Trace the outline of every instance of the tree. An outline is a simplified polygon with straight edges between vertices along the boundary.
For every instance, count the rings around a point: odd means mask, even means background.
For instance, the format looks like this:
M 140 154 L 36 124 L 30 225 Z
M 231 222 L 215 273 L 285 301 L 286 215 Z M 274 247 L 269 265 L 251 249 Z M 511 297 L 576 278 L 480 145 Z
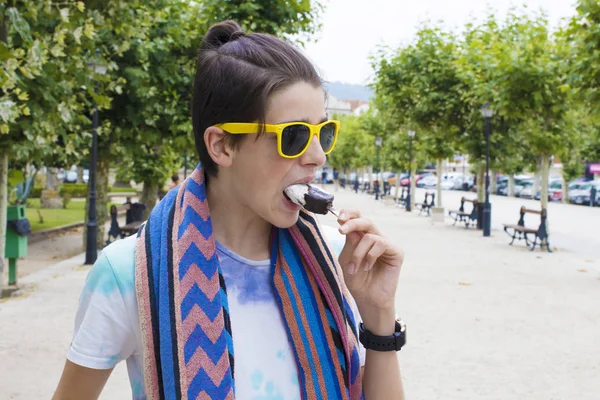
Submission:
M 541 200 L 543 208 L 547 208 L 548 194 L 548 178 L 550 157 L 558 152 L 563 144 L 570 139 L 567 131 L 561 128 L 562 122 L 568 108 L 569 89 L 564 61 L 566 55 L 558 42 L 549 32 L 547 20 L 543 15 L 531 18 L 523 14 L 509 13 L 503 33 L 506 39 L 498 46 L 495 55 L 498 61 L 496 77 L 500 115 L 510 119 L 520 120 L 520 128 L 526 138 L 527 147 L 541 160 L 542 190 Z
M 415 43 L 397 50 L 391 59 L 382 53 L 375 62 L 376 76 L 375 88 L 376 96 L 385 98 L 379 102 L 387 104 L 397 115 L 396 120 L 402 124 L 416 126 L 421 133 L 421 139 L 429 156 L 438 162 L 438 204 L 442 206 L 441 191 L 441 172 L 442 160 L 453 156 L 456 138 L 464 130 L 464 105 L 462 100 L 461 83 L 456 67 L 456 38 L 436 27 L 425 26 L 418 31 Z
M 5 251 L 7 192 L 6 186 L 9 159 L 21 161 L 33 157 L 39 158 L 50 157 L 58 153 L 68 156 L 75 154 L 79 137 L 73 134 L 80 130 L 85 122 L 86 92 L 80 88 L 86 82 L 86 54 L 84 50 L 91 40 L 94 30 L 94 22 L 84 16 L 85 6 L 83 2 L 67 2 L 54 5 L 50 2 L 24 0 L 15 3 L 10 7 L 5 2 L 0 5 L 0 199 L 0 259 Z M 3 272 L 0 267 L 0 279 Z
M 189 108 L 192 82 L 194 77 L 195 56 L 203 35 L 211 24 L 219 20 L 236 19 L 242 26 L 281 35 L 291 35 L 316 28 L 318 10 L 311 8 L 311 2 L 286 2 L 275 8 L 271 1 L 220 2 L 208 1 L 200 3 L 183 0 L 163 0 L 159 1 L 140 0 L 115 8 L 112 3 L 95 2 L 93 11 L 98 15 L 111 15 L 119 24 L 109 23 L 102 26 L 96 45 L 101 51 L 103 61 L 110 66 L 106 82 L 111 82 L 115 90 L 111 92 L 111 107 L 100 112 L 103 127 L 100 139 L 97 213 L 100 220 L 106 215 L 108 165 L 117 159 L 125 160 L 127 165 L 137 165 L 131 172 L 137 181 L 143 182 L 144 188 L 141 200 L 147 204 L 149 213 L 155 203 L 158 190 L 164 183 L 165 178 L 176 166 L 177 154 L 190 147 L 191 122 Z M 104 235 L 102 231 L 99 235 L 99 246 Z

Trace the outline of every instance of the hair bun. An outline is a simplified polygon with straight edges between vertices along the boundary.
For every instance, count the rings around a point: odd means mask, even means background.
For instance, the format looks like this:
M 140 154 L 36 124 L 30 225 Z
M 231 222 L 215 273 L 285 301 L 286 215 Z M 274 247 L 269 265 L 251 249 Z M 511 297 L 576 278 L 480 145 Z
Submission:
M 234 40 L 246 35 L 245 34 L 239 24 L 232 20 L 228 20 L 215 24 L 210 27 L 203 40 L 201 48 L 206 49 L 214 49 Z

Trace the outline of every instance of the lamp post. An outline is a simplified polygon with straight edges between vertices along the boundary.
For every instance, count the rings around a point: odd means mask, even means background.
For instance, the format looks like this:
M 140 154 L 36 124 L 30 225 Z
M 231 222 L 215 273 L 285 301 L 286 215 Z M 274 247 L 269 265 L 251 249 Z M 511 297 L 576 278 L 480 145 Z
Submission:
M 382 144 L 382 138 L 377 136 L 376 141 L 376 146 L 377 150 L 376 157 L 376 172 L 375 199 L 379 201 L 380 185 L 379 179 L 380 171 L 380 151 Z
M 482 108 L 481 113 L 485 120 L 486 157 L 486 165 L 485 188 L 485 200 L 482 213 L 483 219 L 483 237 L 490 237 L 491 225 L 491 205 L 489 199 L 489 172 L 490 150 L 490 133 L 491 127 L 490 120 L 494 113 L 493 109 L 489 108 L 489 102 L 486 102 Z
M 86 247 L 85 264 L 88 265 L 94 264 L 97 258 L 97 225 L 96 202 L 96 174 L 97 152 L 97 131 L 99 123 L 99 114 L 96 102 L 94 106 L 92 133 L 92 145 L 91 164 L 89 170 L 89 195 L 87 228 Z M 88 63 L 88 68 L 98 74 L 103 75 L 107 73 L 107 68 L 104 64 Z M 97 84 L 94 91 L 97 93 Z
M 412 160 L 413 162 L 412 153 L 412 142 L 416 132 L 412 130 L 408 131 L 409 141 L 409 168 L 408 175 L 409 181 L 406 201 L 405 205 L 405 209 L 408 213 L 412 211 L 411 206 L 411 200 L 412 178 Z
M 184 180 L 187 179 L 187 166 L 188 158 L 187 147 L 184 151 Z

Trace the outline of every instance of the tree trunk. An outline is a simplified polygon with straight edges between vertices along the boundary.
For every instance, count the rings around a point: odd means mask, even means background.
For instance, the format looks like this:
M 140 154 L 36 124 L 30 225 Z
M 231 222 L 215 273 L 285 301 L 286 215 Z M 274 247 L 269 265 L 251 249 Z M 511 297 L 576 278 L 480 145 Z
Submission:
M 548 184 L 550 164 L 550 160 L 549 156 L 543 156 L 541 162 L 541 203 L 542 209 L 547 209 L 548 205 Z M 536 192 L 535 191 L 534 196 Z
M 564 204 L 568 204 L 568 197 L 569 191 L 567 178 L 563 175 L 562 180 L 563 180 L 562 185 L 562 198 L 561 202 Z
M 0 152 L 0 298 L 3 290 L 4 277 L 3 277 L 5 261 L 4 263 L 6 240 L 7 214 L 8 200 L 8 154 L 6 153 Z
M 413 163 L 411 167 L 411 179 L 409 185 L 410 183 L 411 191 L 411 200 L 410 198 L 411 204 L 411 210 L 414 210 L 415 205 L 416 193 L 416 173 L 417 167 L 416 163 Z
M 144 215 L 147 220 L 150 213 L 155 206 L 157 202 L 158 184 L 154 182 L 145 181 L 143 184 L 143 188 L 140 200 L 140 202 L 146 205 L 145 213 Z
M 496 194 L 497 192 L 497 171 L 495 170 L 491 170 L 490 173 L 490 194 Z
M 513 174 L 512 174 L 510 175 L 509 176 L 508 185 L 508 189 L 507 196 L 514 197 L 515 193 L 515 178 Z
M 536 168 L 534 179 L 533 190 L 533 195 L 535 196 L 540 189 L 540 183 L 542 179 L 541 174 L 542 174 L 543 162 L 543 158 L 545 157 L 537 157 Z
M 96 166 L 96 204 L 97 226 L 97 245 L 98 249 L 102 249 L 106 241 L 105 232 L 105 225 L 107 220 L 108 214 L 107 208 L 108 204 L 108 187 L 109 165 L 108 159 L 102 157 L 100 152 Z M 85 222 L 87 223 L 88 219 L 89 199 L 89 188 L 86 200 L 85 213 Z M 87 233 L 87 225 L 84 229 L 84 250 L 85 246 Z
M 443 165 L 442 166 L 443 160 L 438 158 L 436 167 L 437 179 L 437 193 L 435 201 L 436 207 L 443 207 L 442 198 L 442 185 Z
M 107 158 L 99 157 L 97 165 L 96 188 L 97 203 L 98 233 L 98 241 L 97 241 L 99 248 L 103 248 L 105 241 L 105 226 L 108 216 L 108 212 L 107 208 L 108 204 L 108 190 L 109 168 L 109 161 Z
M 373 167 L 369 165 L 368 170 L 369 186 L 372 187 L 373 183 Z
M 395 192 L 395 196 L 394 196 L 396 200 L 399 198 L 400 185 L 401 181 L 401 174 L 399 170 L 397 173 L 396 171 L 396 177 Z
M 85 183 L 83 179 L 83 174 L 84 170 L 83 167 L 79 166 L 77 169 L 77 183 L 79 184 L 83 184 Z
M 58 180 L 58 175 L 57 177 L 58 172 L 56 168 L 47 168 L 46 177 L 46 185 L 45 189 L 50 190 L 58 191 L 59 187 Z
M 485 200 L 485 166 L 481 161 L 478 165 L 477 170 L 477 194 L 478 202 L 482 204 Z

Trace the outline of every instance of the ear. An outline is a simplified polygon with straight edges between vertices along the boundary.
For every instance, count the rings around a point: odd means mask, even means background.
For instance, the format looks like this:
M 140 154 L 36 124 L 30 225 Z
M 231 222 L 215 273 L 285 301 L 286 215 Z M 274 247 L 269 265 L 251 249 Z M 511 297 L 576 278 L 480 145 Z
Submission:
M 204 141 L 208 152 L 213 161 L 218 165 L 226 168 L 232 166 L 233 156 L 233 150 L 229 145 L 227 139 L 227 134 L 221 129 L 214 126 L 206 128 L 204 135 Z

